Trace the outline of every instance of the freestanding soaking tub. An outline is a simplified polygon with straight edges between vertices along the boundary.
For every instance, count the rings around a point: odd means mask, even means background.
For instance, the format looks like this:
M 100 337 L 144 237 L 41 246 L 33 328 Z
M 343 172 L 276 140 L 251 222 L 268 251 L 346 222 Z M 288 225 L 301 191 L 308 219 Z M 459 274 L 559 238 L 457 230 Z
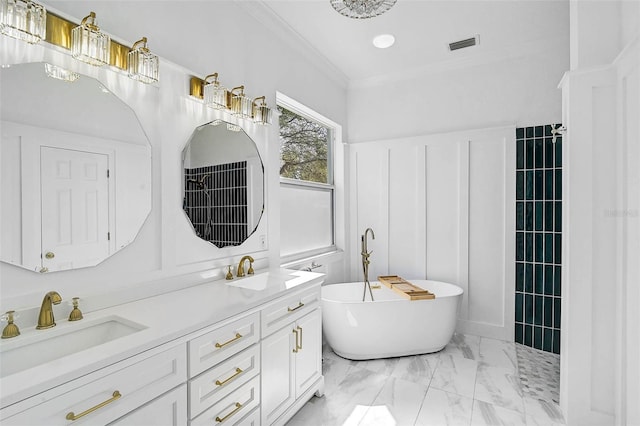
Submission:
M 462 298 L 463 290 L 455 285 L 437 281 L 425 280 L 409 280 L 414 284 L 435 294 L 437 298 L 430 300 L 409 300 L 383 285 L 378 289 L 372 289 L 374 299 L 372 303 L 367 289 L 366 301 L 362 301 L 364 284 L 360 282 L 346 283 L 323 286 L 321 294 L 323 315 L 323 327 L 326 340 L 335 353 L 344 358 L 355 360 L 376 359 L 436 352 L 444 348 L 452 337 L 455 330 L 458 310 Z M 377 286 L 379 282 L 371 282 L 372 287 Z

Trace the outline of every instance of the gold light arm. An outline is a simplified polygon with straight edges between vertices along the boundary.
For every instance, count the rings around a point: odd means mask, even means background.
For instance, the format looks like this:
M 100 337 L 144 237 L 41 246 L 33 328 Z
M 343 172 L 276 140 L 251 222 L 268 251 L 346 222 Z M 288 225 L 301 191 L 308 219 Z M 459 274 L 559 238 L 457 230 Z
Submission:
M 150 51 L 147 46 L 147 37 L 142 37 L 142 38 L 134 43 L 131 49 L 132 50 L 140 49 L 141 50 L 146 53 Z M 143 45 L 140 48 L 139 45 Z
M 94 31 L 99 31 L 99 27 L 95 24 L 95 20 L 96 16 L 95 12 L 91 11 L 89 15 L 84 18 L 81 22 L 81 25 L 86 27 Z M 91 20 L 90 24 L 88 21 Z
M 214 84 L 218 84 L 218 74 L 217 72 L 206 76 L 203 81 L 204 84 L 208 84 L 210 83 Z M 210 77 L 211 78 L 213 78 L 213 81 L 209 82 Z
M 74 412 L 70 412 L 66 415 L 66 419 L 74 421 L 79 419 L 117 400 L 122 396 L 119 391 L 115 390 L 113 393 L 111 398 L 77 415 L 74 414 Z
M 222 343 L 216 343 L 215 346 L 217 348 L 221 348 L 234 342 L 243 337 L 240 333 L 236 333 L 235 337 L 226 342 Z

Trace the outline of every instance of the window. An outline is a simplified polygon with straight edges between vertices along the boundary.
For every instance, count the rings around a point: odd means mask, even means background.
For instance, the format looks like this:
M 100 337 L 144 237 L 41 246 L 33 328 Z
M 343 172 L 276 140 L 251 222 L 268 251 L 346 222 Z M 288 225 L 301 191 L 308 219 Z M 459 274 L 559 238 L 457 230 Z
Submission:
M 334 147 L 335 135 L 341 127 L 282 94 L 278 94 L 278 104 L 280 133 L 281 231 L 281 258 L 291 260 L 335 250 L 335 210 Z

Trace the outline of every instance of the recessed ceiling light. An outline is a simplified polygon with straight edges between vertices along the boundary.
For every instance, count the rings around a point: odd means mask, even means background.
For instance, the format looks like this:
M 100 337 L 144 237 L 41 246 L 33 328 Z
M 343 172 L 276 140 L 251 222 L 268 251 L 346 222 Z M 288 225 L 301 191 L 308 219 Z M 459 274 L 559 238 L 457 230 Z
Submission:
M 390 47 L 395 43 L 395 38 L 393 35 L 389 34 L 382 34 L 375 37 L 374 37 L 373 41 L 373 45 L 378 48 L 383 49 Z

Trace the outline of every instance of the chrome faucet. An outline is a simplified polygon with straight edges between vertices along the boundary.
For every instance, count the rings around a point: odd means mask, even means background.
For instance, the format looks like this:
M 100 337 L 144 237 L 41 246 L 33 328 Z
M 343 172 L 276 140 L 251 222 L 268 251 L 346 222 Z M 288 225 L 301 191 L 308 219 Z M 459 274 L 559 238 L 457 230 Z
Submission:
M 252 257 L 247 255 L 248 256 L 243 256 L 240 261 L 237 270 L 237 277 L 241 277 L 245 276 L 244 268 L 244 264 L 246 260 L 249 260 L 250 264 L 247 274 L 254 274 L 253 264 L 254 260 Z
M 372 252 L 368 252 L 367 242 L 367 238 L 370 231 L 372 240 L 375 240 L 375 236 L 374 232 L 371 228 L 367 228 L 364 233 L 361 237 L 361 250 L 362 262 L 364 279 L 364 283 L 363 302 L 366 297 L 366 291 L 368 287 L 372 302 L 374 300 L 368 275 L 370 262 L 369 258 Z
M 53 327 L 56 325 L 53 312 L 52 305 L 58 305 L 62 300 L 61 296 L 55 291 L 49 291 L 44 297 L 39 314 L 38 321 L 37 329 L 45 329 Z

